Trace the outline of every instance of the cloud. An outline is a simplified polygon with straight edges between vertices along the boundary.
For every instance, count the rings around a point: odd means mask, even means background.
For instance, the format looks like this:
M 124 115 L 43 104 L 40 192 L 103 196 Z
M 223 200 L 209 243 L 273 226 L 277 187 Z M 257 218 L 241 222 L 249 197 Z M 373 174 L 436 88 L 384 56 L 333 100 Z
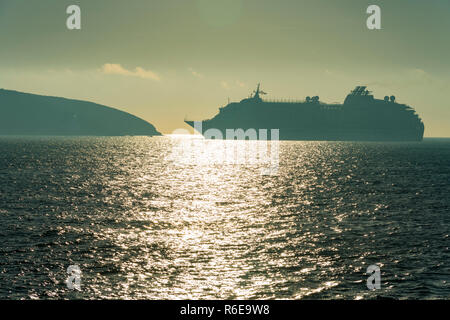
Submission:
M 134 71 L 128 70 L 120 65 L 121 64 L 113 64 L 107 63 L 102 66 L 101 71 L 105 74 L 113 74 L 117 75 L 137 77 L 145 79 L 149 79 L 153 80 L 160 81 L 160 78 L 158 74 L 150 70 L 145 70 L 144 68 L 140 67 L 136 67 Z
M 234 88 L 242 88 L 246 87 L 246 85 L 245 83 L 238 80 L 237 80 L 233 82 L 221 81 L 220 84 L 222 87 L 228 90 Z
M 415 68 L 416 69 L 411 69 L 407 70 L 407 74 L 411 80 L 415 81 L 419 83 L 428 83 L 433 82 L 433 77 L 423 69 Z
M 204 78 L 204 75 L 199 73 L 192 68 L 190 68 L 188 69 L 193 76 L 199 78 Z
M 240 87 L 245 87 L 246 85 L 246 84 L 238 80 L 236 80 L 236 85 Z
M 224 81 L 221 81 L 221 83 L 220 83 L 223 88 L 228 89 L 231 87 L 229 85 L 228 82 Z
M 436 79 L 430 74 L 423 69 L 415 68 L 401 70 L 401 71 L 394 74 L 388 74 L 373 81 L 368 83 L 369 86 L 378 86 L 390 88 L 404 88 L 416 86 L 433 85 L 437 85 Z

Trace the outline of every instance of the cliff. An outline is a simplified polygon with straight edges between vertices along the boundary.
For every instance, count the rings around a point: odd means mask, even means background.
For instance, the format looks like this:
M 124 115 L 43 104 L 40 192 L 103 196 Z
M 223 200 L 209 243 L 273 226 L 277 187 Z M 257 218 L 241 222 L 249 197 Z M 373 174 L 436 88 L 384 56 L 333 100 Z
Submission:
M 85 101 L 67 99 L 56 97 L 51 97 L 0 89 L 0 135 L 48 135 L 53 136 L 57 135 L 64 136 L 108 136 L 141 135 L 148 136 L 161 135 L 153 125 L 137 117 L 125 112 L 109 107 Z

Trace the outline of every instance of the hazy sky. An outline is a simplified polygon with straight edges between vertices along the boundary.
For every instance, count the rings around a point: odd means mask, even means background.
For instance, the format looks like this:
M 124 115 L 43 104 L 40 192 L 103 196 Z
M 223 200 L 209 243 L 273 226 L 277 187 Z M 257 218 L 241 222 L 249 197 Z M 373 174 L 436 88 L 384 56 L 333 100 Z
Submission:
M 226 104 L 228 97 L 233 101 L 246 98 L 259 81 L 272 98 L 303 98 L 308 95 L 319 95 L 323 102 L 342 102 L 349 91 L 356 85 L 368 85 L 378 99 L 394 94 L 399 102 L 413 106 L 425 122 L 425 136 L 450 137 L 450 0 L 391 0 L 387 1 L 343 0 L 124 0 L 0 0 L 0 88 L 93 101 L 132 113 L 154 124 L 160 132 L 169 133 L 178 128 L 187 128 L 183 122 L 185 115 L 196 121 L 214 116 L 220 106 Z M 66 8 L 73 3 L 81 6 L 82 30 L 69 31 L 66 27 Z M 371 4 L 378 4 L 382 11 L 382 30 L 368 30 L 366 26 L 366 9 Z

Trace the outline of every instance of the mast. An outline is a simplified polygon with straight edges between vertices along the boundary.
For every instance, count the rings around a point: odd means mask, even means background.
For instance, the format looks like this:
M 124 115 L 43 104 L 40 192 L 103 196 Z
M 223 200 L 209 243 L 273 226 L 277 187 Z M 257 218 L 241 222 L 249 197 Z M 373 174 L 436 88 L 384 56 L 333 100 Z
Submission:
M 260 95 L 260 94 L 263 95 L 267 94 L 267 93 L 261 90 L 260 89 L 260 83 L 257 84 L 257 88 L 254 92 L 254 94 L 253 98 L 256 99 L 261 100 Z

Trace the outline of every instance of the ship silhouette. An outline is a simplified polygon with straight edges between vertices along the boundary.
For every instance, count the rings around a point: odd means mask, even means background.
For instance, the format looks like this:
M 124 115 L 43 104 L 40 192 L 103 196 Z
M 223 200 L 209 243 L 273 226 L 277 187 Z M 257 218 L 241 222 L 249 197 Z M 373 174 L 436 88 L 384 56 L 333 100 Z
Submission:
M 424 124 L 413 108 L 404 104 L 397 103 L 394 96 L 386 96 L 383 100 L 374 98 L 370 91 L 366 90 L 367 86 L 358 86 L 349 93 L 342 104 L 329 104 L 321 102 L 318 96 L 308 97 L 303 101 L 271 101 L 262 99 L 263 92 L 259 85 L 250 97 L 237 102 L 229 103 L 225 106 L 220 108 L 219 113 L 211 119 L 200 121 L 184 121 L 209 139 L 210 135 L 204 134 L 210 129 L 214 129 L 221 135 L 215 135 L 216 139 L 227 138 L 227 131 L 241 129 L 247 133 L 251 130 L 256 131 L 260 140 L 270 139 L 271 129 L 279 129 L 279 140 L 315 140 L 338 141 L 423 141 Z M 266 129 L 267 134 L 263 136 L 260 130 Z M 249 135 L 241 136 L 241 139 L 248 139 Z

